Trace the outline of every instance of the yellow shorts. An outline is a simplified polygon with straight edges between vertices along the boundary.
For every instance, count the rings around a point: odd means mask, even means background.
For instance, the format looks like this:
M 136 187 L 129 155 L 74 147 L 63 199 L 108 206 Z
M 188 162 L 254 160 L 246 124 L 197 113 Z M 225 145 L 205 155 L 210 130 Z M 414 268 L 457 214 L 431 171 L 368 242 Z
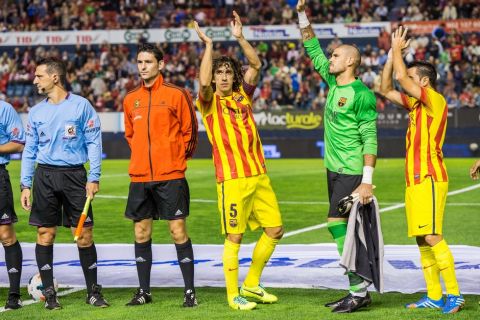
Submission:
M 247 222 L 251 230 L 255 230 L 259 227 L 275 227 L 282 226 L 282 221 L 280 212 L 275 194 L 271 186 L 270 180 L 266 174 L 244 178 L 231 179 L 217 184 L 218 205 L 221 218 L 222 234 L 243 234 L 246 230 Z
M 424 181 L 419 184 L 407 187 L 406 189 L 405 198 L 406 213 L 408 228 L 408 236 L 410 237 L 433 234 L 442 234 L 442 230 L 444 211 L 448 189 L 448 182 L 435 182 L 432 177 L 426 177 Z

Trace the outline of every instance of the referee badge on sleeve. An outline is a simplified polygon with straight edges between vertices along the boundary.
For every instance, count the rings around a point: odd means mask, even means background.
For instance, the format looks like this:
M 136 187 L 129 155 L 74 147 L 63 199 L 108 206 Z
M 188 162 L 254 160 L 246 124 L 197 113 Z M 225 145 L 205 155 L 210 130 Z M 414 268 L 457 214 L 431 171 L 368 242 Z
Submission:
M 76 137 L 76 128 L 75 124 L 66 124 L 65 127 L 64 137 L 67 138 L 72 138 Z

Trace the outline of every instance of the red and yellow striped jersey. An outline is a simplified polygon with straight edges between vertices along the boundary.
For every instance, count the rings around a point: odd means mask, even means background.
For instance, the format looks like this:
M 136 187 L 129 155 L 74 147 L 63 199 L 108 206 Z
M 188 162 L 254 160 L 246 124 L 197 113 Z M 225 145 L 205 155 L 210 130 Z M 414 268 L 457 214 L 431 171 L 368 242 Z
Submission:
M 436 182 L 444 182 L 448 181 L 447 171 L 443 158 L 442 146 L 445 138 L 448 110 L 446 100 L 442 95 L 431 88 L 421 88 L 421 100 L 402 94 L 402 99 L 404 107 L 409 111 L 409 123 L 406 138 L 406 155 L 405 168 L 406 182 L 407 186 L 421 183 L 426 177 L 431 176 Z
M 217 182 L 244 177 L 248 177 L 266 173 L 266 169 L 262 144 L 254 120 L 252 109 L 252 97 L 255 87 L 244 83 L 240 88 L 238 92 L 233 92 L 232 96 L 221 97 L 214 93 L 212 101 L 204 101 L 200 95 L 196 101 L 196 105 L 201 114 L 210 141 L 212 145 L 213 157 L 216 173 Z

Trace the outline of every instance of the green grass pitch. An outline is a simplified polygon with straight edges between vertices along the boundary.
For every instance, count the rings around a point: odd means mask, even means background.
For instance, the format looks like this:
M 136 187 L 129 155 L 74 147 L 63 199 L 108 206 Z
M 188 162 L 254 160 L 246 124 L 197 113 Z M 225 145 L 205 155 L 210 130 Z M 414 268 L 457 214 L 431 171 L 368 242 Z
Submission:
M 343 319 L 348 317 L 331 314 L 322 304 L 345 294 L 336 290 L 290 289 L 271 289 L 280 296 L 280 303 L 270 306 L 260 306 L 258 310 L 246 313 L 230 311 L 225 302 L 224 288 L 198 288 L 200 307 L 195 310 L 184 310 L 180 307 L 182 294 L 180 289 L 166 289 L 158 288 L 153 291 L 155 301 L 153 305 L 127 309 L 124 305 L 132 295 L 133 289 L 106 289 L 105 294 L 114 307 L 104 310 L 96 310 L 84 303 L 85 292 L 81 291 L 61 298 L 64 309 L 57 312 L 47 312 L 37 303 L 15 312 L 0 313 L 0 319 L 66 319 L 133 319 L 139 317 L 146 319 L 154 318 L 171 319 L 295 319 L 329 318 Z M 268 173 L 280 204 L 285 228 L 287 232 L 323 223 L 326 219 L 327 201 L 326 175 L 322 160 L 318 159 L 267 160 Z M 129 181 L 127 173 L 128 160 L 105 160 L 103 166 L 99 196 L 109 196 L 109 198 L 97 197 L 93 203 L 95 215 L 95 243 L 133 243 L 133 227 L 131 222 L 123 217 Z M 219 215 L 216 202 L 216 190 L 212 160 L 190 160 L 187 175 L 192 200 L 188 228 L 192 241 L 197 244 L 223 244 L 223 238 L 220 234 Z M 480 227 L 479 203 L 480 189 L 475 189 L 448 197 L 444 225 L 444 235 L 449 244 L 460 244 L 480 246 L 478 234 Z M 394 293 L 388 293 L 381 296 L 374 294 L 374 303 L 368 310 L 347 316 L 351 319 L 377 319 L 381 317 L 391 319 L 439 319 L 441 315 L 434 311 L 404 310 L 403 304 L 419 298 L 421 294 L 410 295 Z M 375 193 L 382 209 L 404 201 L 404 174 L 403 159 L 379 159 L 374 175 Z M 382 225 L 385 244 L 415 244 L 414 239 L 407 238 L 404 207 L 382 213 Z M 15 227 L 20 242 L 35 242 L 36 237 L 35 228 L 28 225 L 28 214 L 19 206 L 19 180 L 20 162 L 14 161 L 8 166 L 15 195 L 15 203 L 19 220 Z M 446 159 L 450 182 L 448 190 L 452 191 L 475 185 L 467 173 L 474 159 Z M 285 238 L 281 243 L 311 243 L 332 242 L 327 229 L 323 228 Z M 479 317 L 479 296 L 467 296 L 466 309 L 454 317 L 460 319 L 474 319 Z M 166 223 L 160 220 L 154 224 L 153 243 L 171 243 Z M 68 230 L 60 228 L 55 242 L 72 242 L 72 236 Z M 259 236 L 260 232 L 247 232 L 243 243 L 253 243 Z M 4 300 L 7 290 L 0 288 L 0 299 Z

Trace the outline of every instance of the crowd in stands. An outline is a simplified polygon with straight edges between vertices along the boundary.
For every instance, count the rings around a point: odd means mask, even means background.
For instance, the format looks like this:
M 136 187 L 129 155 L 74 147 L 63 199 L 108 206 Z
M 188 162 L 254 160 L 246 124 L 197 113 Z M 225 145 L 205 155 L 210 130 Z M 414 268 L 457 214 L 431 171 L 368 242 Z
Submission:
M 35 67 L 35 58 L 50 56 L 61 57 L 67 64 L 69 89 L 74 93 L 87 97 L 99 111 L 121 111 L 123 98 L 127 92 L 139 85 L 134 49 L 121 45 L 105 44 L 96 50 L 87 46 L 77 46 L 73 52 L 61 51 L 60 47 L 46 48 L 42 47 L 21 49 L 17 47 L 11 55 L 5 52 L 0 57 L 0 98 L 11 102 L 19 112 L 27 112 L 40 98 L 36 93 L 32 84 Z M 284 108 L 308 110 L 320 110 L 324 106 L 328 89 L 327 85 L 313 68 L 310 60 L 305 54 L 302 43 L 295 41 L 253 42 L 262 61 L 262 77 L 255 93 L 255 110 L 280 110 Z M 407 62 L 415 59 L 430 61 L 436 65 L 438 76 L 437 89 L 445 95 L 450 108 L 469 107 L 480 107 L 480 35 L 475 33 L 464 35 L 454 32 L 441 39 L 430 36 L 412 37 L 410 53 L 406 58 Z M 166 81 L 188 88 L 194 98 L 198 91 L 197 75 L 204 46 L 197 43 L 184 43 L 166 44 L 160 45 L 164 53 L 165 67 L 163 73 Z M 367 45 L 362 48 L 362 63 L 358 77 L 375 92 L 379 91 L 382 68 L 386 60 L 390 44 L 390 35 L 385 30 L 379 38 L 377 46 Z M 244 59 L 238 46 L 225 43 L 216 43 L 215 51 L 219 54 L 225 54 Z M 342 43 L 342 39 L 334 38 L 325 49 L 330 52 Z M 378 108 L 382 111 L 386 106 L 385 100 L 378 96 Z
M 312 110 L 321 109 L 325 104 L 328 91 L 327 85 L 313 69 L 310 61 L 306 56 L 301 44 L 291 42 L 261 44 L 257 47 L 263 59 L 264 72 L 255 106 L 259 110 L 274 109 L 280 109 L 280 106 L 296 109 Z M 468 108 L 480 107 L 480 33 L 464 34 L 454 32 L 439 39 L 433 36 L 412 36 L 410 51 L 406 58 L 407 63 L 416 60 L 426 60 L 435 65 L 438 73 L 437 90 L 445 95 L 449 108 L 469 107 Z M 390 47 L 390 34 L 384 30 L 378 39 L 377 46 L 367 45 L 361 48 L 362 56 L 362 61 L 358 77 L 376 93 L 380 91 L 381 75 Z M 342 43 L 341 39 L 336 38 L 330 42 L 326 50 L 331 52 Z M 379 110 L 384 110 L 387 106 L 387 101 L 377 94 L 377 106 Z
M 138 23 L 154 22 L 159 11 L 163 19 L 157 27 L 179 26 L 191 18 L 179 19 L 175 18 L 180 11 L 196 12 L 194 19 L 203 20 L 197 14 L 203 10 L 214 10 L 213 14 L 219 17 L 228 17 L 233 7 L 250 22 L 253 14 L 263 18 L 257 23 L 296 23 L 295 8 L 296 0 L 270 1 L 222 0 L 200 1 L 176 0 L 174 8 L 173 1 L 83 1 L 32 0 L 28 1 L 6 1 L 1 10 L 4 29 L 11 25 L 16 25 L 18 30 L 71 29 L 139 27 Z M 121 111 L 123 98 L 127 92 L 136 87 L 139 83 L 134 53 L 136 49 L 122 45 L 105 44 L 98 47 L 78 46 L 74 50 L 66 51 L 60 47 L 18 47 L 11 52 L 4 51 L 0 58 L 0 98 L 11 102 L 19 112 L 27 112 L 40 98 L 36 93 L 32 84 L 36 60 L 48 56 L 59 56 L 68 64 L 68 88 L 74 93 L 87 97 L 99 111 Z M 268 41 L 253 43 L 262 59 L 262 77 L 255 93 L 255 110 L 279 110 L 284 108 L 308 110 L 318 110 L 324 107 L 328 90 L 327 85 L 313 68 L 299 41 Z M 480 107 L 480 33 L 460 34 L 454 30 L 448 33 L 440 24 L 431 35 L 414 37 L 407 60 L 428 60 L 436 65 L 439 77 L 438 88 L 447 97 L 449 108 L 470 107 Z M 426 5 L 426 1 L 410 0 L 408 5 L 401 10 L 385 8 L 384 1 L 347 1 L 341 2 L 325 0 L 321 1 L 310 1 L 310 16 L 314 22 L 331 22 L 329 16 L 345 18 L 356 10 L 361 13 L 361 21 L 369 10 L 373 10 L 372 16 L 384 20 L 388 14 L 398 16 L 398 20 L 415 20 L 419 14 L 430 19 L 476 17 L 479 9 L 472 1 L 453 2 L 440 0 L 436 5 Z M 165 55 L 165 80 L 188 88 L 195 98 L 198 89 L 197 74 L 204 46 L 199 43 L 165 43 L 160 45 Z M 377 93 L 380 86 L 381 73 L 390 45 L 390 34 L 383 30 L 376 43 L 361 47 L 362 63 L 358 77 Z M 227 43 L 216 43 L 216 52 L 243 58 L 238 46 Z M 343 42 L 336 37 L 328 44 L 327 51 L 331 51 Z M 380 110 L 387 107 L 385 100 L 378 96 L 378 106 Z M 113 20 L 99 18 L 106 12 L 114 12 Z M 265 10 L 273 10 L 273 15 L 265 14 Z M 17 21 L 14 16 L 24 17 Z
M 197 20 L 201 25 L 225 25 L 231 17 L 232 10 L 236 10 L 244 19 L 244 23 L 250 25 L 292 24 L 297 20 L 295 7 L 298 0 L 263 0 L 259 1 L 243 0 L 163 0 L 149 1 L 135 0 L 103 1 L 81 0 L 75 1 L 53 0 L 5 0 L 0 8 L 0 31 L 82 30 L 101 29 L 161 28 L 190 26 L 193 20 Z M 307 4 L 310 11 L 309 15 L 313 23 L 337 23 L 387 21 L 416 21 L 441 19 L 446 20 L 466 18 L 480 18 L 480 7 L 477 0 L 459 0 L 455 1 L 435 0 L 423 1 L 419 0 L 399 1 L 371 0 L 346 0 L 342 1 L 326 0 L 308 0 Z

